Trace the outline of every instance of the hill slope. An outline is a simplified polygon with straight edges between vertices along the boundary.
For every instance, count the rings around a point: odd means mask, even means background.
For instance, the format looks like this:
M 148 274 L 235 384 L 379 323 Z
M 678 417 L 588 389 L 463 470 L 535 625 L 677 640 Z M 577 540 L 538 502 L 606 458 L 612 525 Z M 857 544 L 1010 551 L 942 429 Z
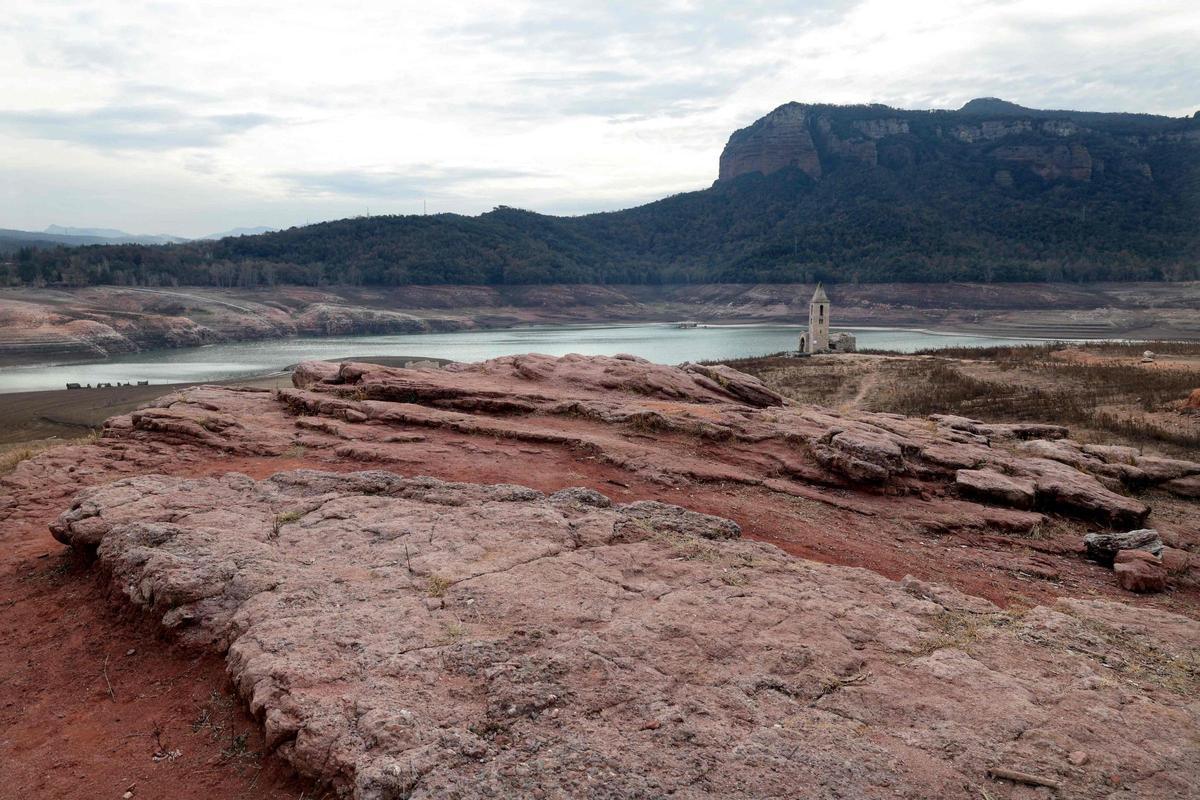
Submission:
M 637 283 L 835 281 L 1177 280 L 1200 277 L 1200 119 L 1066 111 L 1040 111 L 985 97 L 954 111 L 907 111 L 887 107 L 786 104 L 731 136 L 720 159 L 720 178 L 711 188 L 616 212 L 564 218 L 503 207 L 477 217 L 453 215 L 355 218 L 258 235 L 165 247 L 116 246 L 20 252 L 8 266 L 11 282 L 161 283 L 237 286 L 283 283 L 404 284 Z

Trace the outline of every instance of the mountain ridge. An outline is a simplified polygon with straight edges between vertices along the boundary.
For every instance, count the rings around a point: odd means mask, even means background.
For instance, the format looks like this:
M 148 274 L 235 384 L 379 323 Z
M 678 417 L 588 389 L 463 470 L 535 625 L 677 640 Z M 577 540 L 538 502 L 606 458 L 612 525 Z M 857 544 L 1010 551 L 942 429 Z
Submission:
M 116 246 L 23 252 L 7 264 L 8 283 L 254 286 L 281 283 L 308 285 L 787 282 L 1187 280 L 1200 275 L 1200 119 L 1122 113 L 1037 111 L 993 98 L 980 98 L 955 111 L 786 103 L 731 135 L 719 159 L 718 180 L 708 189 L 679 194 L 634 208 L 575 217 L 555 217 L 503 206 L 475 217 L 457 215 L 360 217 L 257 235 L 160 247 Z
M 94 245 L 120 245 L 124 244 L 155 245 L 178 244 L 273 232 L 280 229 L 268 226 L 239 227 L 198 237 L 184 237 L 167 234 L 133 234 L 119 229 L 67 226 L 52 224 L 41 231 L 35 231 L 0 228 L 0 254 L 13 252 L 28 247 L 37 248 L 52 245 L 71 247 Z

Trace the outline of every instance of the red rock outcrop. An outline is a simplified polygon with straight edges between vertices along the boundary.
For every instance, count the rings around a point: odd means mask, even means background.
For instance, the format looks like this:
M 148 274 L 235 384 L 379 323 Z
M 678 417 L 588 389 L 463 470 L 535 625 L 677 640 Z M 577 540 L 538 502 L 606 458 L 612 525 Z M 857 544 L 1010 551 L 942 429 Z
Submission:
M 189 445 L 236 454 L 278 455 L 296 446 L 366 454 L 377 460 L 406 459 L 408 449 L 388 439 L 404 431 L 445 431 L 564 446 L 591 453 L 593 458 L 669 486 L 697 481 L 722 481 L 794 492 L 803 484 L 907 496 L 933 493 L 951 503 L 955 490 L 992 503 L 1063 513 L 1127 528 L 1138 526 L 1149 511 L 1144 503 L 1108 487 L 1142 488 L 1200 473 L 1200 463 L 1091 448 L 1063 439 L 1065 428 L 1042 425 L 991 425 L 959 417 L 939 416 L 930 422 L 893 415 L 786 404 L 757 380 L 724 367 L 654 365 L 639 358 L 525 355 L 444 369 L 403 370 L 364 364 L 303 364 L 294 373 L 298 388 L 270 394 L 203 387 L 168 396 L 132 414 L 109 421 L 106 434 L 117 448 L 145 442 L 136 457 L 147 459 L 162 445 Z M 1041 518 L 1037 513 L 1012 512 L 1032 526 Z
M 1200 471 L 1200 464 L 1070 441 L 1066 428 L 1045 425 L 994 425 L 949 415 L 926 420 L 787 403 L 756 379 L 723 367 L 657 365 L 635 358 L 520 356 L 435 370 L 303 363 L 294 374 L 295 389 L 253 392 L 201 386 L 162 399 L 110 422 L 95 443 L 52 449 L 0 477 L 0 521 L 19 522 L 64 508 L 53 535 L 79 549 L 96 553 L 117 594 L 151 613 L 179 638 L 224 654 L 235 683 L 279 754 L 300 769 L 357 796 L 752 796 L 820 785 L 858 796 L 980 796 L 992 767 L 1030 771 L 1059 781 L 1067 797 L 1096 797 L 1117 773 L 1132 797 L 1183 797 L 1198 779 L 1196 761 L 1178 744 L 1196 737 L 1199 719 L 1188 698 L 1200 689 L 1189 664 L 1200 629 L 1165 609 L 1165 596 L 1137 596 L 1139 607 L 1070 598 L 1071 593 L 1123 596 L 1110 570 L 1078 557 L 1083 528 L 1070 517 L 1136 528 L 1150 508 L 1130 493 Z M 1153 523 L 1182 555 L 1163 551 L 1170 609 L 1199 608 L 1190 556 L 1200 536 L 1178 522 Z M 1095 718 L 1117 718 L 1123 725 L 1094 727 Z
M 1160 559 L 1145 550 L 1121 550 L 1115 557 L 1114 571 L 1122 588 L 1132 592 L 1157 592 L 1166 588 L 1168 576 L 1168 572 Z
M 549 496 L 517 486 L 450 483 L 383 472 L 343 474 L 299 470 L 258 482 L 237 474 L 197 481 L 146 475 L 86 491 L 54 527 L 56 537 L 97 552 L 116 589 L 191 643 L 224 651 L 234 685 L 265 728 L 267 744 L 299 770 L 354 798 L 545 796 L 655 797 L 764 797 L 824 786 L 853 797 L 965 797 L 985 794 L 989 770 L 1012 769 L 1051 777 L 1073 799 L 1108 793 L 1116 771 L 1129 797 L 1184 797 L 1200 778 L 1197 763 L 1178 744 L 1200 737 L 1194 676 L 1131 700 L 1129 688 L 1105 677 L 1114 662 L 1145 670 L 1147 654 L 1200 638 L 1200 624 L 1182 616 L 1093 601 L 1065 600 L 1015 615 L 952 590 L 909 579 L 897 584 L 868 572 L 794 560 L 772 546 L 740 540 L 733 523 L 658 503 L 616 504 L 593 490 L 564 490 Z M 1079 751 L 1094 753 L 1092 768 L 1080 766 Z M 1080 722 L 1119 717 L 1120 726 Z
M 371 400 L 406 401 L 439 408 L 512 414 L 582 415 L 610 423 L 630 423 L 657 430 L 685 432 L 710 439 L 760 444 L 763 456 L 771 452 L 770 442 L 790 452 L 780 460 L 792 465 L 809 459 L 823 474 L 824 483 L 891 484 L 897 490 L 914 490 L 921 480 L 956 479 L 950 467 L 989 467 L 1031 483 L 1035 502 L 995 493 L 992 499 L 1019 507 L 1035 505 L 1119 526 L 1137 526 L 1150 510 L 1145 504 L 1108 489 L 1096 477 L 1131 477 L 1098 457 L 1082 454 L 1081 445 L 1065 440 L 1032 439 L 1022 445 L 1037 457 L 1023 459 L 991 446 L 991 440 L 1066 435 L 1060 426 L 989 425 L 959 417 L 938 417 L 934 432 L 921 422 L 894 415 L 860 412 L 840 413 L 813 407 L 801 411 L 788 406 L 758 414 L 727 407 L 698 417 L 694 410 L 630 401 L 629 394 L 711 404 L 721 400 L 780 405 L 782 401 L 753 378 L 717 368 L 687 365 L 681 368 L 662 367 L 628 355 L 614 358 L 569 356 L 561 359 L 528 354 L 442 370 L 408 371 L 343 363 L 337 376 L 312 383 L 310 377 L 330 368 L 302 365 L 298 373 L 305 391 L 283 391 L 279 396 L 301 414 L 361 414 L 363 419 L 423 421 L 430 425 L 474 426 L 469 420 L 370 404 Z M 1131 476 L 1141 483 L 1158 483 L 1181 475 L 1187 466 L 1162 467 L 1168 460 L 1145 456 L 1137 464 L 1157 465 L 1153 475 L 1141 470 Z M 540 437 L 527 422 L 489 423 L 489 430 L 504 430 L 507 435 Z M 585 444 L 622 464 L 627 447 L 590 441 Z M 742 472 L 741 480 L 758 483 L 763 477 Z M 540 391 L 556 382 L 559 392 Z M 331 392 L 344 399 L 332 401 L 325 396 Z

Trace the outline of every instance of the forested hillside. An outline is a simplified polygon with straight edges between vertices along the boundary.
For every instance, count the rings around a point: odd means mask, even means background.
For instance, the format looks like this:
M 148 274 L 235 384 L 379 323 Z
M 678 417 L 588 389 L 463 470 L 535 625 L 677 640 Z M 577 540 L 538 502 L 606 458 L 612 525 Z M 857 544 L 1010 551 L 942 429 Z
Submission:
M 721 178 L 711 187 L 623 211 L 560 218 L 504 207 L 474 218 L 456 215 L 368 217 L 342 220 L 259 235 L 167 246 L 131 245 L 19 250 L 2 267 L 9 284 L 250 286 L 276 283 L 374 285 L 443 284 L 784 282 L 1185 280 L 1200 278 L 1200 119 L 1032 110 L 990 99 L 973 101 L 957 112 L 904 111 L 880 106 L 835 107 L 788 104 L 732 136 L 721 159 Z

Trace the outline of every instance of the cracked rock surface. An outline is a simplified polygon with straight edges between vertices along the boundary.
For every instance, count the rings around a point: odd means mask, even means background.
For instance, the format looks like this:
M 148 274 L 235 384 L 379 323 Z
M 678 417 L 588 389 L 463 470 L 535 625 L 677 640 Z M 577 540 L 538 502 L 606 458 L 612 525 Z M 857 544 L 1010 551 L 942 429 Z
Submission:
M 202 479 L 143 474 L 85 490 L 52 527 L 57 539 L 96 553 L 116 592 L 151 613 L 186 642 L 225 653 L 229 673 L 279 754 L 304 773 L 326 780 L 341 794 L 364 799 L 456 797 L 924 797 L 1036 796 L 984 777 L 989 768 L 1015 769 L 1049 777 L 1071 798 L 1102 797 L 1119 788 L 1121 797 L 1184 798 L 1200 783 L 1197 653 L 1180 644 L 1200 642 L 1200 624 L 1181 615 L 1101 601 L 1069 599 L 1016 612 L 920 579 L 892 582 L 872 572 L 795 559 L 768 544 L 743 540 L 736 523 L 657 502 L 616 503 L 592 489 L 565 489 L 549 495 L 520 486 L 448 482 L 381 471 L 341 473 L 294 469 L 261 481 L 234 473 Z

